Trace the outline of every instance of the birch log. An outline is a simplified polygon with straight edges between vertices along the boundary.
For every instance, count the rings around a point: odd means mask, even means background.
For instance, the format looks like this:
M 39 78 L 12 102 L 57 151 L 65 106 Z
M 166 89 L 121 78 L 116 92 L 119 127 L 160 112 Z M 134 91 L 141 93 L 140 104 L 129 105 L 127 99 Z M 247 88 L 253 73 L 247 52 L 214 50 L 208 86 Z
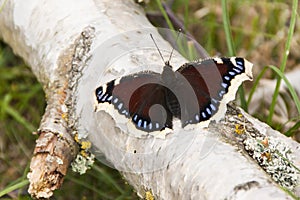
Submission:
M 164 139 L 150 136 L 142 138 L 132 137 L 130 133 L 122 131 L 121 124 L 105 112 L 95 112 L 95 103 L 94 90 L 100 85 L 114 78 L 147 69 L 159 71 L 162 64 L 155 48 L 147 48 L 153 47 L 153 43 L 149 38 L 149 33 L 152 32 L 162 50 L 172 48 L 159 35 L 154 27 L 148 22 L 142 9 L 132 1 L 86 0 L 87 1 L 55 0 L 51 1 L 39 0 L 18 1 L 14 0 L 7 1 L 1 0 L 0 5 L 4 6 L 0 14 L 0 37 L 12 47 L 15 53 L 21 56 L 29 65 L 44 88 L 48 104 L 38 132 L 40 134 L 31 163 L 29 176 L 30 184 L 29 192 L 36 198 L 49 198 L 54 190 L 60 186 L 70 163 L 75 157 L 78 151 L 77 145 L 73 138 L 75 133 L 81 138 L 87 137 L 93 143 L 94 153 L 105 156 L 109 164 L 119 170 L 129 183 L 133 185 L 141 198 L 151 194 L 158 199 L 291 199 L 259 166 L 245 151 L 242 144 L 242 137 L 235 134 L 235 124 L 242 124 L 246 132 L 256 135 L 275 137 L 291 148 L 295 166 L 300 167 L 300 159 L 299 144 L 283 136 L 266 125 L 234 107 L 227 112 L 225 120 L 217 124 L 213 123 L 208 128 L 197 132 L 185 132 L 170 134 Z M 172 59 L 178 68 L 186 60 L 176 53 Z

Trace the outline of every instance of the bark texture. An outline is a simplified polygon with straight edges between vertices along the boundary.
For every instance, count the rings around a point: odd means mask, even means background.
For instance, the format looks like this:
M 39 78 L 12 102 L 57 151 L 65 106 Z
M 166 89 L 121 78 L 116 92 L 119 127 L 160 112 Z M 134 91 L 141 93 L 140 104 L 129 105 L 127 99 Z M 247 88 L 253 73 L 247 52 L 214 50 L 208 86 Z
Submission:
M 0 1 L 0 5 L 5 4 L 0 15 L 0 37 L 10 45 L 29 65 L 39 81 L 44 85 L 48 105 L 38 132 L 40 134 L 31 163 L 29 176 L 30 184 L 29 192 L 36 198 L 48 198 L 61 184 L 68 167 L 78 151 L 78 146 L 74 140 L 74 135 L 83 138 L 87 137 L 92 142 L 94 152 L 105 156 L 109 164 L 121 171 L 130 184 L 134 186 L 139 195 L 143 197 L 151 195 L 158 199 L 291 199 L 259 166 L 245 151 L 243 142 L 247 135 L 278 138 L 293 151 L 294 165 L 300 168 L 300 148 L 299 144 L 283 136 L 266 125 L 250 116 L 234 106 L 230 106 L 224 121 L 217 124 L 212 122 L 208 129 L 170 134 L 164 139 L 150 136 L 141 138 L 133 137 L 123 129 L 124 123 L 104 112 L 95 112 L 95 99 L 94 92 L 97 87 L 114 78 L 147 69 L 160 72 L 162 63 L 149 37 L 151 31 L 162 50 L 172 48 L 159 35 L 156 29 L 148 22 L 142 9 L 132 1 L 118 1 L 101 0 L 73 1 L 69 0 L 37 1 L 33 0 L 23 1 L 9 0 L 11 1 Z M 176 52 L 172 61 L 178 67 L 186 61 Z M 237 125 L 241 126 L 246 134 L 236 135 Z

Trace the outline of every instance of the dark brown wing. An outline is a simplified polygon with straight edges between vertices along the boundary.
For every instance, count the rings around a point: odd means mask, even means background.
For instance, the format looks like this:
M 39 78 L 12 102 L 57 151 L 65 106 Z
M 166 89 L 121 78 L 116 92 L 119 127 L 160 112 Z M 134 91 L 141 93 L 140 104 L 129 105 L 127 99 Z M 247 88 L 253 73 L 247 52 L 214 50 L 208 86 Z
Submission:
M 124 115 L 132 120 L 138 130 L 139 129 L 148 132 L 162 130 L 167 127 L 172 129 L 172 119 L 173 117 L 168 108 L 166 104 L 166 97 L 165 97 L 167 88 L 162 85 L 160 79 L 160 74 L 152 72 L 140 72 L 140 73 L 127 76 L 112 81 L 103 86 L 98 87 L 96 90 L 96 95 L 98 103 L 108 103 L 113 105 L 115 109 L 117 109 L 120 114 Z
M 183 115 L 184 119 L 183 124 L 192 123 L 197 123 L 201 121 L 205 121 L 209 119 L 218 112 L 220 102 L 223 100 L 223 96 L 227 93 L 229 89 L 231 84 L 231 80 L 237 75 L 245 72 L 244 59 L 242 58 L 213 58 L 197 62 L 187 63 L 178 69 L 177 72 L 181 74 L 189 83 L 193 90 L 196 96 L 198 104 L 198 109 L 194 112 L 195 108 L 194 104 L 189 102 L 189 98 L 185 98 L 183 105 L 185 105 L 190 112 L 188 115 Z M 189 109 L 189 105 L 193 105 L 193 107 Z M 235 63 L 231 62 L 234 61 Z

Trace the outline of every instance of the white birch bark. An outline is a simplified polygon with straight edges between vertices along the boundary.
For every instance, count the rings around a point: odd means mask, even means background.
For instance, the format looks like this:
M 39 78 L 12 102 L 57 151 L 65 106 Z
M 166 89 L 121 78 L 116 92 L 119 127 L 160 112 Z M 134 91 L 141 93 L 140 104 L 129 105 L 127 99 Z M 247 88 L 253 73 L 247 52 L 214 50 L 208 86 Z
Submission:
M 153 33 L 162 50 L 171 48 L 157 33 L 145 17 L 143 10 L 131 1 L 88 0 L 84 1 L 59 0 L 47 1 L 36 0 L 20 1 L 13 0 L 7 1 L 1 0 L 0 5 L 5 4 L 0 14 L 0 37 L 12 47 L 15 53 L 21 56 L 29 65 L 39 81 L 44 85 L 48 105 L 39 130 L 41 136 L 37 144 L 29 175 L 30 185 L 30 193 L 37 198 L 48 198 L 61 183 L 70 162 L 75 156 L 77 146 L 73 139 L 72 132 L 78 133 L 81 138 L 88 136 L 94 146 L 112 165 L 122 172 L 128 182 L 134 186 L 139 195 L 143 197 L 150 192 L 157 199 L 291 199 L 258 165 L 244 150 L 240 141 L 243 136 L 238 136 L 234 133 L 236 124 L 242 124 L 247 132 L 278 138 L 292 149 L 295 165 L 300 169 L 300 145 L 245 113 L 240 117 L 234 109 L 227 113 L 226 120 L 195 133 L 185 132 L 167 135 L 166 139 L 151 137 L 140 139 L 120 131 L 120 123 L 104 112 L 95 112 L 95 102 L 94 91 L 99 85 L 119 76 L 147 69 L 159 71 L 162 64 L 157 52 L 153 47 L 153 43 L 149 38 L 149 32 Z M 178 68 L 185 60 L 177 53 L 171 60 Z M 144 65 L 149 62 L 153 64 L 149 66 Z

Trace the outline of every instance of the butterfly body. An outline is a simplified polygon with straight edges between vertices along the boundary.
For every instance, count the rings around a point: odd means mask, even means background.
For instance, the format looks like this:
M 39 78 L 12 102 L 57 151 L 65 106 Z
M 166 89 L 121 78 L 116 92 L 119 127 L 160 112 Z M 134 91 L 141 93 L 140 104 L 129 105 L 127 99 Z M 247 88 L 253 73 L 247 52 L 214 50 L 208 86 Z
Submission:
M 201 128 L 207 126 L 212 119 L 217 121 L 225 115 L 226 105 L 229 101 L 233 100 L 237 89 L 243 80 L 252 80 L 252 64 L 243 58 L 232 57 L 230 58 L 213 58 L 185 64 L 175 71 L 173 70 L 171 65 L 167 61 L 163 69 L 162 73 L 158 73 L 150 71 L 144 71 L 113 80 L 97 88 L 95 94 L 99 110 L 103 110 L 103 107 L 112 109 L 118 115 L 125 117 L 129 125 L 133 125 L 136 130 L 146 133 L 160 132 L 166 130 L 172 131 L 175 119 L 180 119 L 182 129 L 190 125 L 199 125 Z

